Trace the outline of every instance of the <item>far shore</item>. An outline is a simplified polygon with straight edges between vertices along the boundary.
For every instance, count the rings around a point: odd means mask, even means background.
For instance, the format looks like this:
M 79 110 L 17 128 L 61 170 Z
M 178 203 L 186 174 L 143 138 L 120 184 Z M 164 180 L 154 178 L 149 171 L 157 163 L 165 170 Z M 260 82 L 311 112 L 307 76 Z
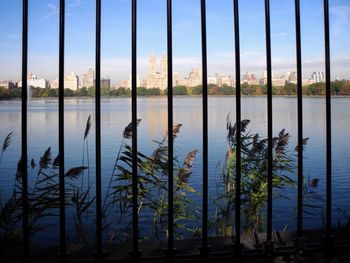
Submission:
M 120 99 L 131 98 L 130 96 L 101 96 L 101 99 Z M 95 99 L 95 97 L 86 96 L 80 97 L 68 96 L 64 98 L 66 99 L 64 100 L 80 99 Z M 47 96 L 49 97 L 33 97 L 28 99 L 31 100 L 45 100 L 47 99 L 52 100 L 57 99 L 58 101 L 58 97 L 51 97 Z M 297 98 L 297 95 L 273 95 L 273 98 Z M 154 96 L 136 96 L 139 98 L 167 98 L 167 95 L 156 95 Z M 325 98 L 325 95 L 303 95 L 303 98 Z M 195 98 L 202 97 L 202 95 L 173 95 L 173 97 L 191 97 Z M 0 98 L 0 101 L 21 101 L 21 98 Z M 208 95 L 208 97 L 236 97 L 236 95 Z M 350 95 L 332 95 L 331 98 L 350 98 Z M 242 98 L 247 97 L 267 97 L 267 95 L 241 95 Z

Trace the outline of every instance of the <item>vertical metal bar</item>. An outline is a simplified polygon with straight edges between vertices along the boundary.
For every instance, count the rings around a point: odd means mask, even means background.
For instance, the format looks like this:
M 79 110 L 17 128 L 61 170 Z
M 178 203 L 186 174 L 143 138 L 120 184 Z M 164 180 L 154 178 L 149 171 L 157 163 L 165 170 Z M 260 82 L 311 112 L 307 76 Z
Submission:
M 102 232 L 102 223 L 101 190 L 101 96 L 100 98 L 101 92 L 101 0 L 96 0 L 96 34 L 95 57 L 95 69 L 96 73 L 95 82 L 95 115 L 96 127 L 95 135 L 96 145 L 95 149 L 96 153 L 96 251 L 96 256 L 99 260 L 103 258 Z
M 332 153 L 331 148 L 332 144 L 331 137 L 331 100 L 330 63 L 330 47 L 329 24 L 329 0 L 324 0 L 324 20 L 325 42 L 325 71 L 326 93 L 326 237 L 328 242 L 332 241 L 331 240 L 332 230 L 332 216 L 331 218 L 332 200 Z
M 137 157 L 137 0 L 132 0 L 132 58 L 131 72 L 132 78 L 132 88 L 131 92 L 132 98 L 132 124 L 133 122 L 132 129 L 132 195 L 133 193 L 132 201 L 133 205 L 132 214 L 133 237 L 132 244 L 132 253 L 133 261 L 139 261 L 139 244 L 138 237 L 139 239 L 138 216 L 138 180 Z
M 59 190 L 59 197 L 60 205 L 59 209 L 60 215 L 60 256 L 59 254 L 60 261 L 64 261 L 66 257 L 66 234 L 65 201 L 65 166 L 64 159 L 65 161 L 64 142 L 64 61 L 65 23 L 65 0 L 60 0 L 59 23 L 59 106 L 59 121 L 58 125 L 59 127 Z
M 206 0 L 201 0 L 201 35 L 202 57 L 202 101 L 203 123 L 203 184 L 202 217 L 202 254 L 207 261 L 208 253 L 208 99 L 207 76 L 207 50 L 206 27 Z
M 265 23 L 266 33 L 265 31 L 266 37 L 266 51 L 267 73 L 267 104 L 268 126 L 268 164 L 267 162 L 268 168 L 267 180 L 268 184 L 268 190 L 267 213 L 267 241 L 272 241 L 272 187 L 273 189 L 272 181 L 273 171 L 272 167 L 273 163 L 272 140 L 273 136 L 272 103 L 272 73 L 271 50 L 271 43 L 270 20 L 270 0 L 265 0 Z
M 168 93 L 168 192 L 168 242 L 168 250 L 169 262 L 174 260 L 173 246 L 173 242 L 174 234 L 173 236 L 174 228 L 174 205 L 173 194 L 174 196 L 173 187 L 173 157 L 174 159 L 173 152 L 173 64 L 172 35 L 172 0 L 167 0 L 167 61 Z
M 301 245 L 303 222 L 302 217 L 303 219 L 303 112 L 302 89 L 302 68 L 301 45 L 301 39 L 300 16 L 300 0 L 295 0 L 295 15 L 296 37 L 296 45 L 297 79 L 297 115 L 298 137 L 298 182 L 297 205 L 297 241 L 299 246 Z
M 21 112 L 21 137 L 22 143 L 21 148 L 22 154 L 22 184 L 23 206 L 23 238 L 24 250 L 23 261 L 26 262 L 30 260 L 30 256 L 29 255 L 30 251 L 29 230 L 29 224 L 28 191 L 28 180 L 27 161 L 28 157 L 27 148 L 27 100 L 28 94 L 27 90 L 28 86 L 27 80 L 28 66 L 28 0 L 23 0 L 22 12 L 22 89 Z
M 240 246 L 241 240 L 241 235 L 240 231 L 241 227 L 241 223 L 240 219 L 241 215 L 241 124 L 241 92 L 240 77 L 241 73 L 240 64 L 240 46 L 239 23 L 239 0 L 234 0 L 234 23 L 235 45 L 235 57 L 236 91 L 236 193 L 235 197 L 236 201 L 235 216 L 235 233 L 236 231 L 235 241 L 236 245 Z

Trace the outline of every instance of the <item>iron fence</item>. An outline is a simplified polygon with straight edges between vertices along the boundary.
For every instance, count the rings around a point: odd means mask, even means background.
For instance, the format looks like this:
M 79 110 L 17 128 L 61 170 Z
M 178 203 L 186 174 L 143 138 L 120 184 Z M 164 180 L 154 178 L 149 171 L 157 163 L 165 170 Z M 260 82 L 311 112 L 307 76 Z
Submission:
M 245 250 L 241 240 L 241 190 L 238 186 L 235 195 L 236 199 L 235 220 L 235 236 L 232 245 L 232 251 L 219 254 L 211 253 L 208 244 L 208 93 L 206 13 L 206 0 L 201 0 L 202 85 L 203 91 L 202 100 L 203 132 L 203 146 L 202 233 L 200 250 L 199 256 L 189 257 L 177 256 L 174 246 L 174 210 L 173 135 L 173 52 L 172 0 L 167 0 L 167 40 L 168 72 L 167 76 L 168 86 L 167 104 L 168 120 L 168 161 L 168 210 L 168 235 L 166 257 L 162 258 L 143 258 L 139 248 L 139 227 L 138 204 L 137 151 L 138 142 L 137 125 L 137 0 L 131 0 L 132 8 L 131 56 L 132 100 L 131 108 L 132 114 L 132 189 L 133 196 L 132 225 L 132 248 L 129 260 L 136 262 L 143 260 L 147 261 L 166 260 L 170 261 L 197 260 L 205 261 L 234 258 L 238 263 L 241 259 L 257 256 L 265 256 L 271 259 L 277 255 L 294 255 L 316 250 L 324 250 L 326 256 L 330 256 L 333 248 L 340 244 L 333 241 L 332 232 L 332 172 L 331 107 L 330 60 L 329 19 L 329 0 L 324 0 L 325 69 L 326 89 L 326 174 L 326 222 L 325 237 L 319 243 L 307 246 L 303 238 L 303 146 L 303 118 L 302 75 L 300 8 L 300 0 L 295 0 L 296 63 L 297 67 L 297 104 L 298 148 L 297 235 L 294 247 L 275 248 L 272 238 L 273 190 L 272 175 L 273 155 L 272 151 L 273 135 L 271 39 L 270 24 L 270 0 L 265 0 L 265 20 L 267 83 L 268 157 L 268 172 L 267 233 L 266 242 L 263 250 L 254 252 Z M 60 214 L 59 227 L 60 231 L 59 254 L 58 260 L 62 262 L 69 261 L 67 250 L 66 235 L 65 191 L 64 166 L 65 161 L 64 148 L 64 90 L 65 28 L 65 0 L 60 0 L 59 11 L 59 138 L 59 186 Z M 95 133 L 96 149 L 96 261 L 106 260 L 102 238 L 101 173 L 101 63 L 101 0 L 96 0 L 96 35 L 95 54 L 96 88 L 95 99 L 96 129 Z M 33 259 L 31 254 L 28 212 L 28 177 L 27 164 L 28 160 L 27 133 L 27 104 L 28 24 L 28 0 L 23 0 L 22 57 L 22 121 L 21 132 L 22 136 L 23 202 L 23 262 L 29 262 Z M 236 123 L 241 123 L 241 91 L 240 82 L 241 70 L 240 64 L 239 0 L 233 0 L 235 64 L 236 88 Z M 236 185 L 241 186 L 241 150 L 240 125 L 237 125 L 236 139 L 237 143 L 236 168 Z

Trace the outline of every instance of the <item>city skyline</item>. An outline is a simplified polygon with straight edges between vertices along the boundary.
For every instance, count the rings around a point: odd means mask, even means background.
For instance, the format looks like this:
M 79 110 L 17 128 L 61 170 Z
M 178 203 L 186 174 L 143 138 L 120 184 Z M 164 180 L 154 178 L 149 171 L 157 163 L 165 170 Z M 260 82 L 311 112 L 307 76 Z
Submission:
M 137 87 L 144 87 L 148 89 L 153 88 L 158 88 L 164 91 L 167 87 L 167 59 L 166 55 L 161 56 L 160 67 L 158 67 L 157 59 L 153 54 L 149 57 L 148 72 L 142 79 L 138 73 L 137 76 Z M 87 88 L 95 85 L 95 72 L 93 68 L 88 68 L 86 73 L 82 76 L 78 76 L 73 72 L 64 75 L 64 88 L 75 91 L 83 87 Z M 202 82 L 201 70 L 193 67 L 186 77 L 180 76 L 175 71 L 173 74 L 173 81 L 174 87 L 178 86 L 193 87 L 200 86 Z M 266 69 L 262 72 L 261 77 L 254 72 L 247 71 L 240 76 L 240 84 L 259 85 L 267 85 L 267 71 Z M 42 78 L 38 78 L 38 76 L 32 73 L 29 73 L 28 78 L 28 85 L 31 87 L 58 89 L 58 79 L 50 80 Z M 235 87 L 235 79 L 230 75 L 223 75 L 219 73 L 215 73 L 214 75 L 208 75 L 208 85 L 213 84 L 219 87 L 223 86 L 223 85 Z M 272 85 L 277 86 L 283 86 L 287 83 L 297 84 L 297 75 L 295 71 L 289 71 L 282 75 L 277 76 L 272 70 Z M 109 76 L 101 78 L 101 87 L 114 88 L 122 87 L 127 88 L 131 88 L 131 73 L 128 79 L 124 80 L 117 84 L 111 85 Z M 309 78 L 302 78 L 302 85 L 309 85 L 315 83 L 325 82 L 325 77 L 324 72 L 313 72 Z M 22 87 L 22 80 L 15 81 L 2 79 L 0 82 L 0 87 L 4 87 L 7 89 L 18 86 L 18 87 Z
M 110 77 L 113 84 L 119 83 L 129 75 L 131 62 L 130 53 L 130 0 L 102 1 L 102 47 L 101 74 Z M 58 0 L 53 0 L 29 1 L 29 59 L 28 70 L 47 79 L 56 79 L 58 74 Z M 84 74 L 87 68 L 94 67 L 94 29 L 94 0 L 66 0 L 66 73 L 73 72 L 80 76 Z M 224 75 L 234 75 L 234 46 L 232 0 L 222 0 L 219 5 L 216 0 L 207 0 L 208 74 L 213 75 L 218 72 Z M 189 0 L 174 1 L 173 11 L 174 71 L 184 76 L 193 68 L 201 68 L 200 21 L 200 1 Z M 164 54 L 166 49 L 166 2 L 158 0 L 149 0 L 138 2 L 138 74 L 143 75 L 147 74 L 148 56 L 153 52 L 158 57 Z M 262 0 L 240 1 L 241 63 L 242 71 L 261 72 L 265 69 L 264 7 Z M 294 1 L 283 0 L 271 2 L 272 64 L 275 73 L 281 75 L 289 71 L 295 71 L 295 48 Z M 3 19 L 0 23 L 0 34 L 2 38 L 0 45 L 0 56 L 2 60 L 0 67 L 0 79 L 19 79 L 21 70 L 21 0 L 0 2 L 0 14 Z M 324 72 L 323 9 L 321 0 L 301 2 L 303 73 L 303 77 L 308 77 L 314 72 Z M 350 56 L 346 48 L 350 45 L 350 3 L 345 0 L 335 0 L 330 2 L 330 17 L 332 80 L 336 77 L 350 79 Z M 154 16 L 154 9 L 159 10 L 159 14 Z

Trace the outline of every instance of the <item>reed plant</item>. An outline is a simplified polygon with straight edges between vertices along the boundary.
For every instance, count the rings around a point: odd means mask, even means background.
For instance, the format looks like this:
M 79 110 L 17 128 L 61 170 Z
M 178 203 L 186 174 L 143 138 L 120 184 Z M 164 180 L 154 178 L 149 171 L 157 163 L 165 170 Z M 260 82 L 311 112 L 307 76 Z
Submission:
M 140 220 L 140 235 L 143 239 L 164 240 L 168 237 L 168 182 L 169 178 L 168 137 L 167 133 L 158 141 L 154 141 L 154 150 L 149 154 L 137 151 L 137 184 L 138 190 L 137 209 Z M 132 164 L 133 149 L 130 140 L 132 136 L 132 122 L 123 129 L 121 145 L 117 148 L 114 164 L 102 202 L 104 240 L 108 244 L 131 240 L 133 195 Z M 240 123 L 241 137 L 241 196 L 242 230 L 249 233 L 263 231 L 265 206 L 267 202 L 267 139 L 248 129 L 250 121 L 244 120 Z M 92 125 L 91 114 L 87 120 L 82 142 L 82 160 L 80 165 L 70 168 L 65 174 L 65 207 L 71 212 L 66 214 L 74 218 L 75 240 L 90 247 L 95 244 L 95 214 L 93 209 L 95 202 L 95 193 L 92 189 L 94 184 L 90 178 L 90 163 L 88 137 Z M 38 161 L 31 159 L 30 168 L 36 175 L 28 190 L 29 224 L 31 235 L 53 226 L 51 218 L 58 217 L 59 207 L 59 156 L 53 157 L 49 146 Z M 174 185 L 174 233 L 176 238 L 186 238 L 198 235 L 201 231 L 199 226 L 201 211 L 194 198 L 198 193 L 190 183 L 197 152 L 195 148 L 186 154 L 175 151 L 173 163 Z M 227 122 L 227 140 L 228 148 L 222 167 L 219 181 L 216 188 L 216 194 L 212 196 L 216 211 L 211 226 L 216 235 L 230 236 L 233 234 L 236 181 L 236 138 L 237 126 L 231 122 L 228 115 Z M 21 227 L 23 198 L 22 190 L 23 164 L 21 158 L 18 163 L 15 179 L 10 197 L 4 203 L 0 197 L 0 236 L 1 242 L 0 247 L 14 240 L 19 244 L 22 239 Z M 285 190 L 296 186 L 295 174 L 295 153 L 291 152 L 289 145 L 290 136 L 283 128 L 273 140 L 273 178 L 274 198 L 288 198 L 283 194 Z M 309 186 L 309 182 L 305 182 L 303 187 L 305 215 L 311 214 L 317 206 L 313 201 L 322 198 Z M 5 138 L 0 156 L 0 163 L 12 140 L 13 131 Z M 180 134 L 182 124 L 176 124 L 173 128 L 174 142 Z M 309 138 L 305 138 L 302 147 L 306 145 Z M 138 119 L 136 125 L 140 125 L 142 119 Z M 298 151 L 298 146 L 293 150 Z
M 268 138 L 262 138 L 258 133 L 254 133 L 248 128 L 250 121 L 246 119 L 241 121 L 240 125 L 241 153 L 241 197 L 241 219 L 242 231 L 248 233 L 256 233 L 264 231 L 266 208 L 268 196 L 267 188 L 268 170 Z M 212 225 L 216 235 L 231 236 L 234 234 L 233 227 L 235 223 L 234 218 L 234 212 L 236 208 L 236 179 L 237 175 L 236 166 L 237 142 L 236 143 L 237 124 L 231 122 L 228 114 L 226 123 L 228 149 L 221 170 L 221 176 L 216 188 L 216 195 L 213 199 L 216 210 Z M 272 138 L 272 149 L 273 153 L 272 162 L 272 177 L 273 199 L 284 198 L 291 199 L 286 193 L 288 188 L 296 188 L 296 155 L 299 146 L 296 146 L 292 153 L 289 144 L 291 135 L 283 129 L 276 136 Z M 309 183 L 304 178 L 303 191 L 303 199 L 304 215 L 307 216 L 315 215 L 315 211 L 321 207 L 313 202 L 316 200 L 322 200 L 321 196 L 309 187 Z M 310 138 L 303 138 L 303 150 L 309 139 Z
M 141 218 L 144 213 L 150 215 L 151 220 L 147 227 L 140 227 L 144 238 L 149 238 L 158 240 L 166 238 L 168 229 L 167 221 L 168 205 L 168 137 L 167 134 L 159 141 L 155 141 L 155 148 L 150 155 L 137 151 L 138 189 L 138 213 Z M 131 232 L 132 202 L 132 146 L 126 141 L 132 137 L 132 122 L 124 129 L 123 136 L 124 140 L 118 153 L 112 175 L 111 175 L 104 204 L 104 213 L 107 219 L 109 218 L 110 226 L 114 221 L 114 226 L 109 237 L 109 243 L 115 239 L 124 240 L 129 240 Z M 199 214 L 198 209 L 193 201 L 189 196 L 190 193 L 195 194 L 196 190 L 190 185 L 189 180 L 192 173 L 193 162 L 195 161 L 197 150 L 192 150 L 186 156 L 183 162 L 180 162 L 176 153 L 174 155 L 174 194 L 174 210 L 175 236 L 180 237 L 196 230 L 188 226 L 190 221 L 195 221 Z M 178 136 L 182 124 L 176 124 L 173 128 L 174 139 Z M 139 119 L 137 125 L 141 120 Z

